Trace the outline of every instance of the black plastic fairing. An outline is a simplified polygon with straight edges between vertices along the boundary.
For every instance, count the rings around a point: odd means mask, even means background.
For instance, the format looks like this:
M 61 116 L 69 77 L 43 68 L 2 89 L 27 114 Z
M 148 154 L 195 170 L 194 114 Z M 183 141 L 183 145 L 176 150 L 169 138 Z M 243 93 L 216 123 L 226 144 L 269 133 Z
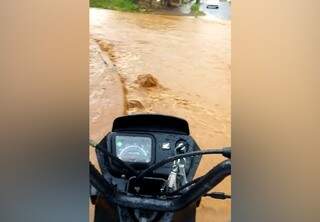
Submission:
M 138 114 L 136 115 L 132 115 L 119 117 L 114 120 L 112 130 L 113 132 L 132 131 L 142 131 L 146 132 L 147 131 L 160 132 L 180 134 L 188 135 L 190 134 L 188 122 L 186 120 L 172 116 L 161 115 L 157 114 Z

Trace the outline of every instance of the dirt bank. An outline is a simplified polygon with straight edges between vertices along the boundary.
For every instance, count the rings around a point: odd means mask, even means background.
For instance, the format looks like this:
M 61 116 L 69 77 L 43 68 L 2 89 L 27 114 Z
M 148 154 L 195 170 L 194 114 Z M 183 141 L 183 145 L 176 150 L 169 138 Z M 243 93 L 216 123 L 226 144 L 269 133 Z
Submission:
M 187 119 L 190 124 L 191 132 L 202 148 L 230 146 L 230 23 L 214 22 L 185 17 L 123 13 L 105 10 L 90 9 L 90 33 L 92 38 L 96 39 L 102 50 L 108 54 L 114 65 L 116 72 L 120 74 L 125 94 L 126 113 L 160 113 L 178 116 Z M 230 221 L 230 201 L 220 201 L 207 198 L 203 198 L 197 216 L 198 221 Z M 200 175 L 206 172 L 214 165 L 223 159 L 213 156 L 204 157 L 197 174 Z M 214 190 L 231 192 L 231 179 L 229 178 Z M 113 93 L 107 97 L 112 101 L 117 99 L 117 94 Z M 112 121 L 113 115 L 105 116 Z
M 90 42 L 90 74 L 89 78 L 90 92 L 90 102 L 89 106 L 90 114 L 90 121 L 89 125 L 90 129 L 90 139 L 96 141 L 100 141 L 105 134 L 111 129 L 113 119 L 116 117 L 125 113 L 124 100 L 124 95 L 121 82 L 119 76 L 113 67 L 112 63 L 109 58 L 109 55 L 103 53 L 98 44 L 95 40 L 91 39 Z M 89 148 L 89 157 L 91 162 L 98 166 L 93 148 Z M 90 215 L 90 221 L 93 221 L 93 207 L 90 203 L 89 217 Z
M 113 119 L 118 116 L 125 114 L 125 98 L 123 90 L 123 85 L 121 82 L 120 77 L 114 68 L 109 54 L 104 54 L 107 52 L 105 48 L 100 49 L 99 45 L 95 40 L 91 39 L 90 42 L 90 74 L 89 78 L 90 88 L 90 138 L 98 142 L 111 128 Z

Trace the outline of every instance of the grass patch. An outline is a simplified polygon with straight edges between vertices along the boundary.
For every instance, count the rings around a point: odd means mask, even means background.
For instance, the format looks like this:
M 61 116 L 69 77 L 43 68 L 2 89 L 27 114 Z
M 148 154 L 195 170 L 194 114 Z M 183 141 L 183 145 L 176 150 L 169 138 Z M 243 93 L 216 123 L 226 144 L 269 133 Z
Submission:
M 123 11 L 138 11 L 139 9 L 138 3 L 137 5 L 134 1 L 135 0 L 90 0 L 90 7 L 94 7 L 99 8 L 109 9 Z
M 206 14 L 200 10 L 200 4 L 198 3 L 194 3 L 195 4 L 192 4 L 191 8 L 191 12 L 195 17 Z

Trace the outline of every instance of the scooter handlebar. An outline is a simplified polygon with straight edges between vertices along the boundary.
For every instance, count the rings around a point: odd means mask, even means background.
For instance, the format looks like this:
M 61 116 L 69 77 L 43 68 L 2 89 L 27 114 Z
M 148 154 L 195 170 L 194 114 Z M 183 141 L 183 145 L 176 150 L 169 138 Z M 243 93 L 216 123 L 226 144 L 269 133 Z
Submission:
M 227 159 L 217 165 L 204 175 L 202 179 L 188 190 L 179 196 L 171 197 L 166 197 L 166 199 L 141 196 L 127 194 L 122 192 L 116 191 L 112 185 L 106 181 L 102 175 L 96 170 L 94 166 L 90 163 L 90 181 L 94 187 L 95 187 L 102 193 L 103 193 L 108 202 L 124 207 L 139 209 L 158 211 L 177 211 L 184 208 L 190 204 L 198 200 L 218 184 L 226 177 L 231 174 L 231 160 Z

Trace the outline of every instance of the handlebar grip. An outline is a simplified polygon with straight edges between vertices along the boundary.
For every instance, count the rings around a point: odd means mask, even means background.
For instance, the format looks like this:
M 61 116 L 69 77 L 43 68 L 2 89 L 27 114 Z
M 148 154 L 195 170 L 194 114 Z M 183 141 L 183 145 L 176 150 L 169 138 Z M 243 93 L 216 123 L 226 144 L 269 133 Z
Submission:
M 223 148 L 223 152 L 222 155 L 227 158 L 231 159 L 231 147 L 225 147 L 227 148 Z

